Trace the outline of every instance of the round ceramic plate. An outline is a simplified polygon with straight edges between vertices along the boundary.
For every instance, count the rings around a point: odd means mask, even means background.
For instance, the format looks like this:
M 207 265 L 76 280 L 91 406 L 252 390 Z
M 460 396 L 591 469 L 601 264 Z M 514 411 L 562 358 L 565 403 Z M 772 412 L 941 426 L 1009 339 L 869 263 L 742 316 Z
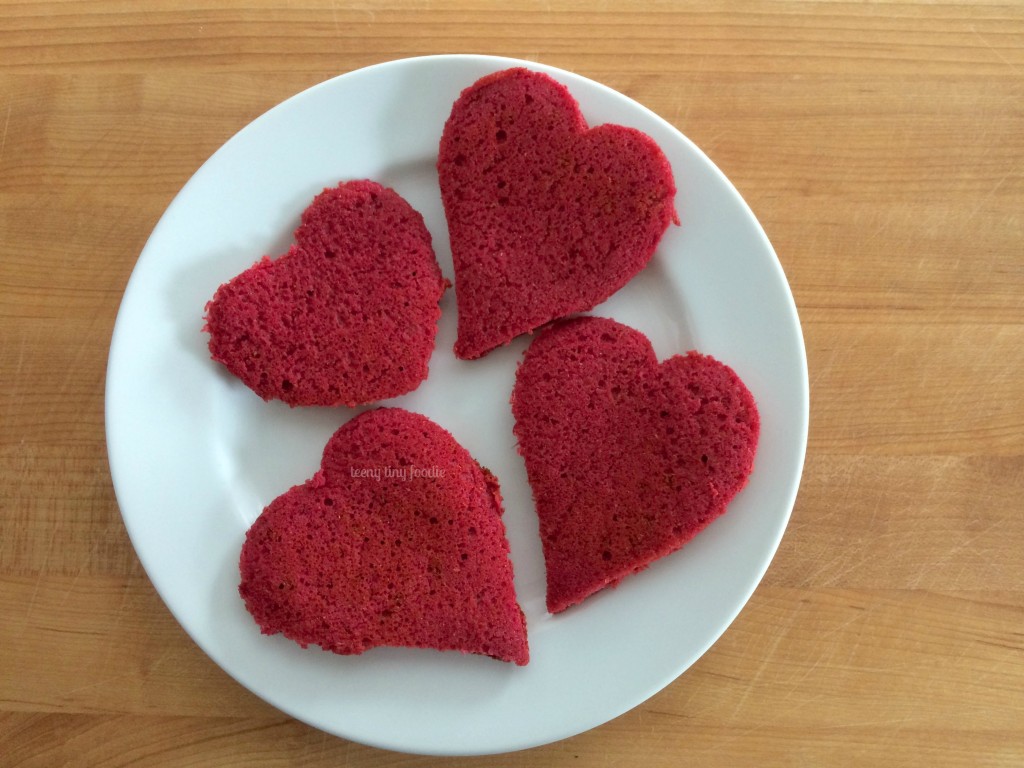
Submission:
M 122 300 L 110 351 L 106 396 L 106 421 L 111 472 L 125 524 L 146 571 L 175 617 L 211 658 L 239 682 L 286 713 L 333 734 L 380 747 L 427 754 L 479 754 L 514 750 L 558 740 L 600 725 L 639 704 L 679 676 L 720 636 L 748 600 L 776 550 L 792 509 L 802 468 L 808 423 L 808 383 L 803 341 L 792 296 L 774 251 L 754 216 L 731 184 L 700 150 L 664 120 L 621 94 L 577 75 L 528 62 L 481 56 L 439 56 L 395 61 L 342 75 L 287 100 L 239 132 L 202 166 L 170 205 L 142 252 Z M 675 171 L 681 227 L 670 227 L 649 267 L 592 313 L 615 318 L 648 334 L 660 358 L 696 349 L 732 365 L 756 397 L 763 424 L 756 465 L 748 485 L 720 518 L 681 550 L 559 616 L 546 613 L 544 563 L 529 486 L 513 439 L 509 397 L 527 337 L 471 363 L 454 359 L 456 311 L 453 292 L 447 291 L 429 378 L 414 392 L 386 403 L 423 413 L 450 431 L 501 482 L 517 592 L 528 622 L 531 662 L 523 668 L 481 657 L 414 649 L 376 649 L 357 657 L 344 657 L 261 634 L 237 594 L 239 553 L 246 529 L 273 498 L 313 475 L 328 437 L 359 410 L 290 407 L 262 401 L 210 359 L 202 329 L 205 304 L 218 286 L 266 255 L 286 252 L 302 210 L 319 191 L 342 180 L 369 178 L 394 188 L 425 216 L 444 275 L 454 278 L 435 165 L 441 129 L 459 92 L 487 73 L 517 65 L 548 73 L 571 89 L 590 125 L 613 122 L 644 130 L 663 148 Z

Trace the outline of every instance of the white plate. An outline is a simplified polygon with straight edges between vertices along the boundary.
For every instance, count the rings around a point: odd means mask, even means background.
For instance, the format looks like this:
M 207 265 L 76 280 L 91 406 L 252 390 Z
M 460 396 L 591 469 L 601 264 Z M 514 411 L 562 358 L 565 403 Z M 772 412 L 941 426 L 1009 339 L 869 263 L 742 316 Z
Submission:
M 808 378 L 801 330 L 786 278 L 762 229 L 736 190 L 700 150 L 654 113 L 605 86 L 564 71 L 527 62 L 480 56 L 438 56 L 389 62 L 334 78 L 287 100 L 239 132 L 201 167 L 168 208 L 143 251 L 126 290 L 115 327 L 108 366 L 106 417 L 110 465 L 119 504 L 135 549 L 159 593 L 188 634 L 231 676 L 276 707 L 329 733 L 380 747 L 427 754 L 475 754 L 508 751 L 558 740 L 597 726 L 643 702 L 681 674 L 720 636 L 752 594 L 777 548 L 794 503 L 804 456 L 808 419 Z M 435 167 L 438 139 L 457 94 L 484 74 L 518 64 L 548 73 L 569 87 L 591 125 L 612 122 L 640 128 L 659 142 L 675 170 L 682 227 L 670 227 L 649 267 L 593 313 L 616 318 L 647 333 L 660 357 L 696 348 L 733 366 L 760 404 L 762 432 L 754 475 L 727 512 L 684 549 L 558 617 L 545 613 L 543 556 L 524 466 L 515 449 L 508 400 L 526 338 L 472 363 L 454 359 L 456 312 L 453 292 L 447 292 L 429 379 L 411 394 L 388 402 L 433 417 L 500 478 L 519 599 L 527 616 L 532 661 L 524 668 L 460 654 L 408 649 L 377 649 L 358 657 L 343 657 L 260 634 L 237 594 L 237 559 L 246 529 L 273 498 L 314 473 L 327 438 L 357 410 L 297 408 L 262 401 L 210 360 L 202 327 L 205 303 L 219 285 L 267 254 L 283 254 L 303 209 L 322 188 L 344 179 L 371 178 L 394 188 L 425 216 L 444 275 L 454 277 Z

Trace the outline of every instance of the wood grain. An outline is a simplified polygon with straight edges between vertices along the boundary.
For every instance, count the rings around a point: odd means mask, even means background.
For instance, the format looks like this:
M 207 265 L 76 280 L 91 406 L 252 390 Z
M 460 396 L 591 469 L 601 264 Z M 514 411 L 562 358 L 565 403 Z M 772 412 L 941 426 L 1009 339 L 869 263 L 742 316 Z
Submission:
M 897 765 L 1019 766 L 1024 763 L 1024 9 L 1017 3 L 839 2 L 724 3 L 642 2 L 329 2 L 220 2 L 80 0 L 75 2 L 0 2 L 0 464 L 0 766 L 450 765 L 453 761 L 395 754 L 329 737 L 282 715 L 232 681 L 197 648 L 171 617 L 143 573 L 120 520 L 107 467 L 102 420 L 106 355 L 118 303 L 137 256 L 164 208 L 199 165 L 246 123 L 290 95 L 341 72 L 393 58 L 443 52 L 482 52 L 534 59 L 597 79 L 649 106 L 692 138 L 734 182 L 763 223 L 791 282 L 804 328 L 812 387 L 812 420 L 806 469 L 789 530 L 760 589 L 720 641 L 677 681 L 643 705 L 590 733 L 522 753 L 457 761 L 480 766 Z

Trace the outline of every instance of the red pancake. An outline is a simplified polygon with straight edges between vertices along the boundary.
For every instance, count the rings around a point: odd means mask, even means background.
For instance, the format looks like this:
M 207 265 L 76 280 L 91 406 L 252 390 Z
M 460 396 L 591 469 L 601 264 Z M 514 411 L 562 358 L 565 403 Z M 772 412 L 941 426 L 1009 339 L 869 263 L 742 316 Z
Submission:
M 752 469 L 760 428 L 757 407 L 749 391 L 730 368 L 710 357 L 693 352 L 672 357 L 659 365 L 648 339 L 638 331 L 609 319 L 586 317 L 557 323 L 534 340 L 518 370 L 512 400 L 516 434 L 534 496 L 546 562 L 548 611 L 559 612 L 680 548 L 726 509 L 727 504 L 743 488 Z
M 612 124 L 589 128 L 569 90 L 548 76 L 520 68 L 488 75 L 461 93 L 444 128 L 438 159 L 439 179 L 452 247 L 458 315 L 457 357 L 472 360 L 556 318 L 592 308 L 622 287 L 648 263 L 669 223 L 677 220 L 674 205 L 675 185 L 670 164 L 652 139 L 638 130 Z
M 368 411 L 343 425 L 326 445 L 320 471 L 310 480 L 275 499 L 248 530 L 240 559 L 240 595 L 264 634 L 282 633 L 304 647 L 312 643 L 339 654 L 359 654 L 376 646 L 393 646 L 457 650 L 526 665 L 529 657 L 524 616 L 516 600 L 498 483 L 448 432 L 420 414 L 391 408 Z
M 304 212 L 291 249 L 277 260 L 266 258 L 220 287 L 206 307 L 210 354 L 265 400 L 279 399 L 291 405 L 359 405 L 407 393 L 426 378 L 440 315 L 439 302 L 447 285 L 436 262 L 430 236 L 419 213 L 394 191 L 370 181 L 352 181 L 323 191 Z

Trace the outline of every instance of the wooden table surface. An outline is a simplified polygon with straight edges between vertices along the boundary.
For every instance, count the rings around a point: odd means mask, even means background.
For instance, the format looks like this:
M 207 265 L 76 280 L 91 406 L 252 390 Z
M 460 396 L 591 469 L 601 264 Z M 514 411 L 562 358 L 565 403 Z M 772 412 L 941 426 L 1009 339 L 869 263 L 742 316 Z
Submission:
M 393 3 L 257 0 L 240 3 L 1 0 L 0 19 L 0 766 L 481 765 L 485 766 L 1024 765 L 1024 6 L 1018 3 L 787 2 L 764 4 L 637 2 L 484 3 L 399 0 Z M 806 338 L 813 405 L 806 468 L 790 527 L 763 582 L 731 628 L 696 665 L 646 703 L 602 727 L 552 745 L 503 756 L 451 761 L 390 753 L 328 736 L 283 715 L 233 682 L 190 641 L 153 590 L 127 538 L 111 487 L 103 430 L 105 363 L 119 300 L 136 258 L 165 207 L 198 166 L 229 137 L 276 102 L 336 74 L 390 59 L 450 51 L 517 56 L 568 69 L 610 85 L 653 109 L 694 140 L 733 181 L 764 225 L 791 282 Z

